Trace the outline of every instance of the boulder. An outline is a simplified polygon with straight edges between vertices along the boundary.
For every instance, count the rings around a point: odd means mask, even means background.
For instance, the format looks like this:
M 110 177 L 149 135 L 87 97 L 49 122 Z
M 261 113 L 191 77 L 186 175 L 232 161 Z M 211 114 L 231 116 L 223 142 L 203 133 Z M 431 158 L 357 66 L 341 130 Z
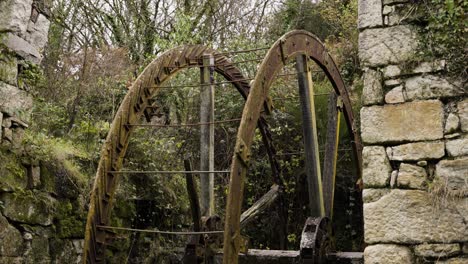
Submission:
M 378 200 L 383 196 L 387 194 L 392 190 L 389 189 L 364 189 L 362 192 L 362 198 L 364 203 L 369 203 L 374 202 Z
M 14 34 L 8 33 L 3 41 L 3 44 L 9 49 L 14 52 L 21 57 L 33 63 L 38 64 L 42 61 L 42 56 L 36 46 L 30 44 L 30 43 Z
M 405 97 L 403 89 L 403 86 L 397 86 L 388 92 L 385 96 L 385 101 L 387 104 L 404 103 L 405 101 Z
M 362 97 L 362 101 L 363 105 L 368 105 L 379 104 L 383 103 L 382 77 L 381 72 L 369 69 L 367 69 L 363 75 L 363 85 L 364 85 Z
M 21 234 L 16 228 L 9 224 L 8 220 L 0 213 L 0 256 L 4 256 L 14 257 L 22 255 L 23 247 L 23 239 Z M 0 258 L 0 263 L 2 263 L 1 257 Z
M 6 113 L 10 116 L 16 116 L 25 122 L 29 121 L 33 103 L 31 95 L 24 91 L 17 88 L 17 87 L 5 83 L 0 81 L 0 111 Z
M 401 104 L 379 106 L 363 107 L 360 112 L 361 118 L 361 134 L 363 142 L 368 144 L 385 143 L 391 143 L 428 140 L 435 140 L 443 138 L 443 121 L 444 115 L 442 102 L 435 100 L 429 100 L 427 101 L 418 101 Z
M 446 134 L 450 134 L 454 132 L 458 129 L 459 125 L 459 119 L 457 115 L 453 113 L 449 113 L 448 117 L 447 118 L 444 130 L 445 135 Z
M 468 156 L 468 136 L 464 136 L 466 137 L 446 141 L 446 146 L 447 154 L 452 157 L 464 156 Z
M 436 166 L 435 176 L 435 180 L 444 186 L 444 190 L 446 188 L 451 191 L 455 191 L 463 193 L 468 194 L 468 157 L 452 160 L 441 160 Z
M 34 193 L 27 195 L 26 194 L 20 195 L 16 195 L 13 193 L 2 193 L 0 199 L 4 204 L 4 208 L 3 212 L 6 217 L 17 222 L 46 226 L 50 226 L 52 224 L 53 214 L 56 202 L 52 197 L 42 193 L 34 194 Z
M 426 182 L 427 178 L 427 174 L 425 169 L 421 167 L 415 165 L 403 163 L 400 166 L 397 179 L 398 185 L 398 187 L 404 187 L 414 189 L 424 189 Z
M 20 33 L 18 34 L 24 33 L 27 27 L 29 19 L 30 19 L 33 0 L 5 0 L 0 2 L 0 32 L 4 31 L 11 32 Z
M 440 141 L 435 141 L 431 142 L 423 142 L 409 143 L 395 146 L 387 148 L 387 154 L 390 160 L 405 161 L 412 161 L 425 160 L 438 159 L 442 158 L 445 154 L 445 146 L 444 142 Z
M 416 256 L 434 258 L 441 258 L 453 256 L 458 254 L 461 250 L 460 245 L 455 243 L 451 243 L 453 244 L 425 244 L 417 245 L 414 247 L 414 251 Z
M 391 167 L 385 151 L 385 148 L 381 146 L 367 146 L 363 148 L 362 156 L 363 158 L 363 170 L 362 174 L 363 182 L 365 187 L 384 187 L 388 186 L 389 182 L 390 174 L 392 169 Z
M 411 77 L 405 80 L 406 97 L 410 100 L 425 99 L 429 99 L 445 97 L 453 97 L 462 95 L 466 93 L 461 86 L 461 84 L 456 83 L 435 75 L 423 75 Z
M 468 132 L 468 98 L 465 99 L 461 101 L 457 104 L 459 120 L 460 120 L 461 130 L 464 132 Z
M 48 32 L 50 24 L 49 20 L 44 16 L 44 15 L 40 14 L 39 15 L 36 22 L 30 21 L 29 22 L 25 39 L 27 41 L 37 48 L 40 51 L 42 51 L 48 39 Z
M 467 223 L 459 209 L 453 203 L 448 203 L 443 206 L 435 207 L 430 194 L 424 191 L 416 190 L 406 190 L 394 189 L 388 194 L 379 199 L 378 201 L 364 204 L 364 220 L 365 242 L 369 244 L 384 243 L 420 244 L 425 243 L 449 243 L 463 241 L 468 237 L 468 228 Z
M 408 264 L 413 263 L 413 256 L 410 249 L 404 246 L 391 244 L 381 244 L 375 245 L 367 246 L 364 251 L 364 264 Z
M 399 25 L 399 26 L 380 28 L 367 29 L 359 34 L 359 56 L 363 66 L 376 67 L 391 64 L 399 64 L 408 61 L 413 58 L 419 45 L 418 36 L 416 32 L 416 28 L 408 25 Z
M 383 25 L 382 10 L 382 0 L 360 0 L 358 6 L 358 27 L 359 29 L 371 27 L 381 26 Z

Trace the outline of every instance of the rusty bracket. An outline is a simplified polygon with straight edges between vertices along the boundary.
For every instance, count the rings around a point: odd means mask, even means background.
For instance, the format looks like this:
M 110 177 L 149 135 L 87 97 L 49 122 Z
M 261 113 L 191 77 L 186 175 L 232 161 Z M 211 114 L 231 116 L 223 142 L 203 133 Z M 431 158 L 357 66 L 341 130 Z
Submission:
M 343 111 L 344 107 L 343 101 L 341 96 L 338 96 L 337 99 L 337 109 L 341 112 Z
M 244 141 L 239 136 L 235 149 L 235 153 L 237 157 L 245 167 L 248 167 L 250 162 L 250 159 L 251 155 L 250 150 L 246 145 Z

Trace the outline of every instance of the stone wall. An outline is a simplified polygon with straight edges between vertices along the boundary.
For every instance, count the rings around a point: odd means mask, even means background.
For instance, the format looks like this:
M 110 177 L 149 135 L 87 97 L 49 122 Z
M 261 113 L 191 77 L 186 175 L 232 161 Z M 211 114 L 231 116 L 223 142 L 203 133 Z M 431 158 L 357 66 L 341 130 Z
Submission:
M 446 62 L 442 60 L 417 61 L 420 50 L 420 44 L 424 39 L 419 22 L 426 16 L 418 6 L 418 1 L 400 0 L 359 0 L 359 56 L 364 69 L 361 120 L 361 134 L 363 143 L 364 223 L 366 248 L 364 254 L 366 263 L 468 263 L 468 102 L 467 89 L 462 82 L 449 78 L 445 72 Z
M 63 189 L 70 184 L 65 168 L 56 160 L 48 164 L 42 163 L 27 155 L 26 147 L 22 144 L 24 132 L 30 122 L 33 102 L 28 85 L 23 78 L 31 68 L 36 67 L 41 62 L 43 49 L 47 41 L 49 25 L 49 12 L 45 0 L 0 0 L 0 263 L 80 263 L 83 240 L 82 219 L 76 218 L 73 211 L 80 201 L 79 196 Z
M 2 128 L 0 132 L 0 143 L 8 148 L 18 148 L 22 139 L 23 130 L 28 127 L 30 117 L 32 108 L 32 97 L 29 93 L 29 88 L 24 83 L 21 78 L 22 72 L 32 65 L 40 63 L 42 58 L 41 54 L 47 40 L 49 25 L 49 13 L 44 1 L 34 0 L 2 0 L 0 3 L 0 117 L 0 123 Z

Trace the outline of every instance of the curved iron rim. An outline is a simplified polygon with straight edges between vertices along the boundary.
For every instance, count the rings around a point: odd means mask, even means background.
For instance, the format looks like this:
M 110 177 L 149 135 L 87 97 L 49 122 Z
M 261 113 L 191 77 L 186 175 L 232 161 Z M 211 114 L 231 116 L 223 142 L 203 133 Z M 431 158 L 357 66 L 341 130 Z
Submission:
M 343 101 L 344 115 L 348 128 L 352 135 L 352 142 L 353 154 L 358 163 L 357 170 L 360 178 L 362 162 L 360 138 L 355 128 L 353 113 L 349 95 L 338 69 L 335 63 L 327 51 L 323 43 L 314 35 L 309 32 L 302 30 L 296 30 L 287 33 L 274 43 L 263 60 L 252 84 L 249 96 L 245 105 L 242 116 L 237 135 L 236 149 L 240 148 L 250 150 L 253 140 L 256 122 L 260 119 L 261 103 L 267 98 L 268 92 L 279 71 L 284 67 L 289 60 L 294 59 L 296 55 L 303 54 L 317 63 L 325 73 L 332 84 L 335 92 Z M 238 261 L 238 255 L 240 248 L 240 221 L 241 207 L 243 198 L 244 178 L 246 177 L 247 165 L 240 156 L 235 154 L 231 166 L 229 189 L 227 201 L 226 215 L 224 233 L 223 264 L 236 264 Z
M 118 184 L 118 175 L 108 172 L 120 170 L 126 151 L 131 133 L 134 127 L 127 125 L 138 123 L 148 105 L 150 99 L 157 95 L 158 87 L 179 71 L 190 66 L 203 66 L 202 56 L 212 54 L 215 58 L 215 71 L 232 83 L 246 100 L 249 93 L 250 86 L 243 76 L 239 69 L 232 64 L 229 59 L 213 49 L 202 45 L 194 45 L 177 47 L 165 52 L 149 64 L 134 82 L 121 104 L 115 116 L 105 142 L 101 150 L 101 156 L 91 194 L 90 204 L 85 231 L 85 240 L 83 262 L 88 263 L 104 262 L 104 256 L 108 232 L 96 227 L 100 225 L 108 225 L 115 191 Z M 266 120 L 260 117 L 258 124 L 269 156 L 275 183 L 278 179 L 279 166 L 274 156 L 275 152 Z

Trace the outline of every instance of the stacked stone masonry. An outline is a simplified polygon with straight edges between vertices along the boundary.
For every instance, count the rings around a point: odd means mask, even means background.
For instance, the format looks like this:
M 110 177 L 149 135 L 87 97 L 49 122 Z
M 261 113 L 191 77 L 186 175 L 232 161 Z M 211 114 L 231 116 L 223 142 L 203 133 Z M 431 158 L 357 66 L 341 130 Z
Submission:
M 361 118 L 361 134 L 363 142 L 364 224 L 366 248 L 364 254 L 366 264 L 377 263 L 468 263 L 468 99 L 467 88 L 458 80 L 449 78 L 445 73 L 446 62 L 442 60 L 415 62 L 421 42 L 420 28 L 416 22 L 425 15 L 418 11 L 418 1 L 400 0 L 359 0 L 359 53 L 361 64 L 364 68 Z
M 47 41 L 49 22 L 48 0 L 0 0 L 0 7 L 0 264 L 23 263 L 80 263 L 83 244 L 80 233 L 76 238 L 57 236 L 57 226 L 55 208 L 59 207 L 59 194 L 49 185 L 54 181 L 50 176 L 46 184 L 47 169 L 39 163 L 26 160 L 17 161 L 17 157 L 25 157 L 22 143 L 24 132 L 30 121 L 33 102 L 31 94 L 21 78 L 24 70 L 41 62 L 43 50 Z

